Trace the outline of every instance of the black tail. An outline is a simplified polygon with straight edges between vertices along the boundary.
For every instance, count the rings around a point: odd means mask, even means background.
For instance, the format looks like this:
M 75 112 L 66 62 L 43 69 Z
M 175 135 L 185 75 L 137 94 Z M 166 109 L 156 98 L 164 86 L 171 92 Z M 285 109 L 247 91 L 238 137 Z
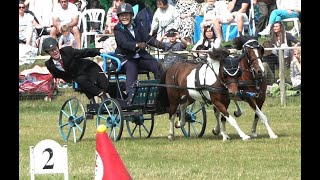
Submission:
M 165 87 L 159 86 L 158 89 L 158 93 L 159 91 L 157 98 L 157 111 L 159 112 L 166 111 L 166 107 L 170 106 L 169 105 L 169 101 L 168 99 L 167 88 Z M 166 73 L 167 71 L 165 70 L 162 75 L 160 79 L 160 84 L 165 84 Z

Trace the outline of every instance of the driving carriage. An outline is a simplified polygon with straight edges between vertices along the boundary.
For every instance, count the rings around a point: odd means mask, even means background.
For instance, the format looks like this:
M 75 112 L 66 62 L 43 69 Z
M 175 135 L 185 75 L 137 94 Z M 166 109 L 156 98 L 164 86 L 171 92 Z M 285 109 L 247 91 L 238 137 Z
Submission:
M 105 124 L 107 128 L 107 133 L 110 138 L 115 141 L 120 140 L 125 125 L 130 137 L 135 138 L 147 138 L 151 136 L 153 131 L 154 125 L 155 115 L 166 113 L 158 107 L 158 96 L 159 80 L 151 80 L 148 71 L 139 71 L 139 74 L 143 74 L 147 76 L 147 80 L 138 80 L 133 86 L 135 90 L 132 94 L 127 95 L 124 91 L 125 72 L 121 71 L 121 63 L 119 59 L 114 57 L 112 53 L 107 54 L 101 54 L 103 61 L 103 70 L 108 75 L 110 82 L 111 93 L 109 93 L 111 97 L 101 101 L 91 102 L 85 107 L 78 98 L 73 97 L 64 102 L 60 110 L 59 117 L 59 131 L 64 141 L 71 139 L 76 143 L 82 139 L 86 129 L 87 119 L 93 119 L 96 115 L 96 125 Z M 196 102 L 188 106 L 185 116 L 187 117 L 187 123 L 189 128 L 181 128 L 183 134 L 187 137 L 194 135 L 198 137 L 202 136 L 206 127 L 206 111 L 203 103 Z M 81 88 L 75 83 L 74 87 L 75 91 L 81 92 Z M 117 63 L 117 67 L 113 66 Z M 111 63 L 112 60 L 116 63 Z
M 252 97 L 259 95 L 254 89 L 246 87 L 243 83 L 248 81 L 251 82 L 258 82 L 252 77 L 243 78 L 243 74 L 253 73 L 258 77 L 262 77 L 258 61 L 261 55 L 261 47 L 258 54 L 255 54 L 260 47 L 255 45 L 258 41 L 247 41 L 244 46 L 248 52 L 236 58 L 224 55 L 219 61 L 220 66 L 213 68 L 212 63 L 197 61 L 181 61 L 173 65 L 165 71 L 166 76 L 162 77 L 168 79 L 154 80 L 138 80 L 133 86 L 135 90 L 132 94 L 126 95 L 122 83 L 126 79 L 122 77 L 125 73 L 121 71 L 120 60 L 110 54 L 102 54 L 104 62 L 103 67 L 108 76 L 114 83 L 112 87 L 116 93 L 112 93 L 110 98 L 105 99 L 102 103 L 93 103 L 87 104 L 86 109 L 77 98 L 72 98 L 66 101 L 61 108 L 59 120 L 59 127 L 62 137 L 66 142 L 72 135 L 74 142 L 81 140 L 85 132 L 86 124 L 86 119 L 92 119 L 96 115 L 96 126 L 104 123 L 107 127 L 107 134 L 115 141 L 120 140 L 125 123 L 129 134 L 131 138 L 144 137 L 150 137 L 154 127 L 155 116 L 160 114 L 169 113 L 170 123 L 170 128 L 168 138 L 173 140 L 174 136 L 173 121 L 177 115 L 180 119 L 174 126 L 181 129 L 185 137 L 189 137 L 193 136 L 202 137 L 205 131 L 207 118 L 205 106 L 209 104 L 213 104 L 217 121 L 217 126 L 212 131 L 215 135 L 221 134 L 224 140 L 230 139 L 225 130 L 225 124 L 226 118 L 237 131 L 243 140 L 247 140 L 251 137 L 247 135 L 239 128 L 236 121 L 227 111 L 231 99 L 235 101 L 243 100 L 247 101 L 251 106 Z M 192 81 L 187 80 L 195 84 L 186 84 L 187 76 L 181 75 L 183 83 L 178 83 L 169 78 L 180 78 L 177 73 L 180 67 L 188 74 L 193 74 Z M 260 109 L 264 100 L 258 100 L 258 107 L 256 111 L 256 116 L 260 115 L 269 132 L 271 138 L 276 138 Z M 219 117 L 221 112 L 222 130 L 220 134 Z M 118 66 L 112 68 L 110 61 L 115 61 Z M 199 80 L 199 72 L 202 67 L 206 67 L 202 72 Z M 216 81 L 209 84 L 205 84 L 211 81 L 214 76 Z M 165 99 L 173 101 L 171 102 L 161 102 Z M 239 107 L 235 117 L 239 116 Z M 200 79 L 203 84 L 196 84 Z M 256 126 L 257 117 L 252 127 Z M 201 52 L 210 54 L 209 50 Z M 148 72 L 139 72 L 148 75 Z M 220 58 L 215 55 L 215 60 Z M 210 73 L 204 72 L 208 70 L 208 66 Z M 170 107 L 165 109 L 158 107 Z M 255 88 L 259 88 L 258 84 Z M 162 97 L 163 93 L 165 98 Z

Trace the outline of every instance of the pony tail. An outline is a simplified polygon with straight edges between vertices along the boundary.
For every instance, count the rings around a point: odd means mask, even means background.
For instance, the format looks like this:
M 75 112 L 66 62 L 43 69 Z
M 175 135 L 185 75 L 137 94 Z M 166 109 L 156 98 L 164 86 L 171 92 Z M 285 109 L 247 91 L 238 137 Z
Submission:
M 167 89 L 166 87 L 159 86 L 158 89 L 158 94 L 156 98 L 157 103 L 156 108 L 156 112 L 161 112 L 165 110 L 166 109 L 164 108 L 169 106 L 169 103 Z M 165 80 L 167 71 L 166 69 L 162 74 L 160 78 L 160 84 L 165 84 Z

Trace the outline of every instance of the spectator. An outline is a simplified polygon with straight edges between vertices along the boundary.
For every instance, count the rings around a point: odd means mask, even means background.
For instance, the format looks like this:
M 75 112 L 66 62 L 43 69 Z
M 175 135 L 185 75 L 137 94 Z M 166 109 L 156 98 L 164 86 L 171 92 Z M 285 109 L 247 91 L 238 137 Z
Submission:
M 35 20 L 34 16 L 29 13 L 25 13 L 26 7 L 23 1 L 19 1 L 19 42 L 21 42 L 34 47 L 37 47 L 36 40 L 37 33 L 35 28 L 44 28 Z
M 113 0 L 112 5 L 108 10 L 107 13 L 106 17 L 105 34 L 113 34 L 113 30 L 115 25 L 119 22 L 118 17 L 116 12 L 118 7 L 122 2 L 123 4 L 123 0 Z
M 204 27 L 204 31 L 201 39 L 193 46 L 192 50 L 197 50 L 197 48 L 200 44 L 202 50 L 204 49 L 217 48 L 221 47 L 221 39 L 217 37 L 214 31 L 214 29 L 213 27 L 208 25 Z M 196 56 L 195 53 L 194 55 Z
M 192 48 L 192 50 L 205 50 L 213 48 L 217 48 L 221 47 L 221 39 L 217 37 L 214 31 L 213 27 L 208 25 L 204 27 L 204 31 L 203 34 L 200 39 Z M 193 53 L 194 58 L 195 57 L 199 57 L 199 53 Z M 200 46 L 199 48 L 197 47 Z
M 175 29 L 170 29 L 160 40 L 164 47 L 164 51 L 166 52 L 171 51 L 181 51 L 186 49 L 186 48 L 190 43 L 180 36 L 179 32 Z M 172 53 L 170 53 L 164 56 L 164 61 L 162 65 L 164 69 L 167 69 L 171 64 L 180 60 L 181 60 L 181 56 L 177 55 L 179 54 Z M 164 38 L 165 40 L 166 38 L 170 40 L 169 41 L 163 42 Z M 177 41 L 178 38 L 181 41 Z
M 242 32 L 244 24 L 244 22 L 248 22 L 248 17 L 250 4 L 250 0 L 233 0 L 228 3 L 228 7 L 227 7 L 230 13 L 224 13 L 221 15 L 216 16 L 215 20 L 214 21 L 214 27 L 218 38 L 223 39 L 221 27 L 220 23 L 237 23 L 237 27 L 238 35 Z
M 142 0 L 126 0 L 126 3 L 128 3 L 133 6 L 134 12 L 134 21 L 136 25 L 140 25 L 147 30 L 146 31 L 146 32 L 150 32 L 151 28 L 151 25 L 153 17 L 153 13 L 152 9 L 143 2 L 140 1 Z
M 39 24 L 44 25 L 42 26 L 50 27 L 52 24 L 52 14 L 54 7 L 58 5 L 58 0 L 27 0 L 23 3 L 27 6 L 28 6 L 28 10 L 32 11 L 34 14 Z
M 294 89 L 300 89 L 301 87 L 301 57 L 300 50 L 298 49 L 294 49 L 293 52 L 294 55 L 290 65 L 290 74 L 292 85 Z
M 59 49 L 61 49 L 63 47 L 70 46 L 74 48 L 78 47 L 77 46 L 75 40 L 75 39 L 72 33 L 70 33 L 70 28 L 66 25 L 62 25 L 60 29 L 60 31 L 62 34 L 62 35 L 59 39 Z
M 283 20 L 281 19 L 292 18 L 298 18 L 301 12 L 301 0 L 277 0 L 277 9 L 273 10 L 269 18 L 269 22 L 265 29 L 262 31 L 258 33 L 261 35 L 266 35 L 270 34 L 271 27 L 274 23 Z
M 259 10 L 260 14 L 257 26 L 256 28 L 257 32 L 261 32 L 264 28 L 265 30 L 266 25 L 268 22 L 269 17 L 272 11 L 277 8 L 276 5 L 276 0 L 253 0 L 253 4 L 257 5 Z
M 200 14 L 203 14 L 203 20 L 200 24 L 201 33 L 202 35 L 204 31 L 204 27 L 210 25 L 208 26 L 213 26 L 213 22 L 215 17 L 215 7 L 214 2 L 215 4 L 216 0 L 208 0 L 202 5 L 202 9 L 200 10 Z
M 180 21 L 179 25 L 177 29 L 179 31 L 182 38 L 189 37 L 192 39 L 193 39 L 195 22 L 195 15 L 197 12 L 199 4 L 194 0 L 178 0 L 176 3 L 175 7 L 180 15 Z
M 272 43 L 274 47 L 292 47 L 292 43 L 295 43 L 295 46 L 299 46 L 300 44 L 296 38 L 289 33 L 285 31 L 285 29 L 284 25 L 281 21 L 277 21 L 279 22 L 276 22 L 271 26 L 272 30 L 270 37 L 271 43 Z M 285 50 L 284 51 L 284 57 L 286 66 L 289 67 L 292 56 L 292 54 L 291 50 L 287 50 L 289 49 Z M 272 50 L 272 53 L 276 55 L 278 55 L 277 52 L 277 50 Z
M 91 60 L 85 59 L 87 57 L 93 57 L 104 53 L 102 49 L 100 50 L 95 48 L 85 49 L 75 49 L 69 46 L 59 49 L 56 39 L 49 37 L 44 40 L 42 47 L 43 50 L 50 55 L 50 60 L 45 61 L 45 65 L 54 78 L 60 78 L 69 83 L 73 81 L 79 84 L 82 91 L 90 101 L 90 102 L 94 102 L 94 96 L 98 96 L 103 99 L 107 98 L 107 95 L 109 83 L 107 76 L 103 72 L 101 68 L 98 64 Z
M 149 54 L 146 50 L 147 43 L 153 46 L 163 49 L 162 44 L 157 40 L 149 35 L 141 26 L 132 25 L 134 12 L 131 5 L 127 3 L 124 3 L 119 6 L 117 10 L 117 14 L 119 19 L 119 23 L 114 27 L 114 34 L 117 45 L 115 52 L 115 56 L 121 60 L 122 64 L 122 68 L 126 73 L 126 91 L 128 95 L 132 94 L 134 89 L 132 87 L 133 83 L 138 79 L 138 70 L 145 70 L 153 72 L 155 79 L 159 79 L 162 74 L 162 68 L 160 64 L 153 56 Z
M 169 29 L 170 29 L 178 27 L 180 18 L 180 15 L 175 7 L 170 4 L 168 4 L 168 0 L 156 0 L 157 4 L 157 9 L 154 14 L 151 26 L 151 31 L 150 29 L 149 35 L 153 35 L 156 33 L 158 41 Z
M 77 44 L 77 48 L 80 49 L 80 33 L 78 25 L 79 19 L 79 12 L 77 6 L 69 1 L 70 0 L 60 0 L 60 5 L 56 6 L 53 12 L 53 26 L 50 32 L 50 36 L 56 39 L 57 35 L 61 35 L 60 29 L 63 24 L 67 25 L 71 30 L 75 38 L 76 44 Z

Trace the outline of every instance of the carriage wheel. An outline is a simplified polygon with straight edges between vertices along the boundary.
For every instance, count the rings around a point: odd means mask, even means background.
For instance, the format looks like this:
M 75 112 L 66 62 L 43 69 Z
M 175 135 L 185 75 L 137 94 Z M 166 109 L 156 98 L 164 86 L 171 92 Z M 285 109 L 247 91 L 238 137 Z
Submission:
M 97 127 L 101 124 L 105 124 L 107 128 L 107 133 L 110 138 L 114 141 L 120 140 L 123 130 L 123 114 L 122 109 L 120 105 L 117 100 L 112 98 L 108 98 L 102 102 L 98 110 L 97 115 Z
M 86 122 L 85 111 L 83 106 L 79 100 L 77 98 L 73 97 L 74 98 L 71 98 L 65 102 L 60 110 L 59 121 L 59 130 L 63 140 L 67 142 L 71 135 L 73 138 L 74 143 L 81 140 L 85 132 L 86 126 Z
M 153 130 L 154 124 L 154 114 L 147 115 L 151 117 L 144 117 L 147 116 L 142 114 L 140 115 L 135 116 L 128 120 L 126 120 L 126 124 L 129 135 L 133 138 L 149 138 L 151 135 Z
M 181 129 L 185 137 L 189 137 L 188 138 L 192 136 L 198 137 L 202 137 L 205 131 L 207 119 L 206 116 L 206 112 L 205 108 L 204 103 L 197 101 L 195 101 L 195 102 L 189 105 L 186 110 L 186 122 L 185 126 L 181 127 Z M 179 121 L 181 117 L 182 116 L 179 116 Z

